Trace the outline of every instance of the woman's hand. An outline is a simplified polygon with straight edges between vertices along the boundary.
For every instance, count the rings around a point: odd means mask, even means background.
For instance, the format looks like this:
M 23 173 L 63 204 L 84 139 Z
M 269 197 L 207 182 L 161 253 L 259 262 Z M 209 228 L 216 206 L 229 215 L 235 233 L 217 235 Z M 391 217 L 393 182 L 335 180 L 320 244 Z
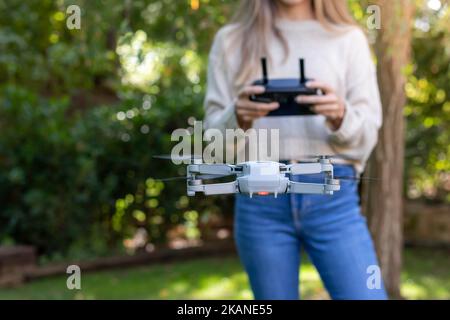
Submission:
M 236 114 L 239 126 L 243 129 L 248 129 L 252 127 L 253 121 L 257 119 L 265 116 L 271 111 L 279 108 L 279 102 L 265 103 L 260 103 L 251 101 L 250 98 L 251 95 L 264 93 L 265 89 L 263 86 L 246 86 L 239 92 L 237 101 L 235 105 L 236 109 Z
M 303 95 L 297 96 L 296 101 L 303 104 L 311 104 L 313 105 L 312 109 L 315 113 L 320 114 L 325 116 L 327 120 L 334 130 L 338 130 L 342 123 L 345 113 L 345 105 L 344 101 L 337 96 L 334 89 L 328 85 L 324 83 L 317 81 L 310 81 L 305 85 L 309 88 L 316 89 L 320 89 L 324 94 L 320 96 L 310 95 Z

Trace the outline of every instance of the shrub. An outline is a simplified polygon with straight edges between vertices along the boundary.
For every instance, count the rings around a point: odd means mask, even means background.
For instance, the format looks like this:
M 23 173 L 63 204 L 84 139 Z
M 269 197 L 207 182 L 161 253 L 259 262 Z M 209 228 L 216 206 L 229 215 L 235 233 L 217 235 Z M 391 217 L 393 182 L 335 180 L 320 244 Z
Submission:
M 0 213 L 0 240 L 13 239 L 17 242 L 36 245 L 44 254 L 64 254 L 89 252 L 99 255 L 117 246 L 121 240 L 133 235 L 137 227 L 147 228 L 151 242 L 157 243 L 165 240 L 166 233 L 172 224 L 189 222 L 191 215 L 185 213 L 194 210 L 204 212 L 219 211 L 211 199 L 193 201 L 185 196 L 185 187 L 182 181 L 164 184 L 154 178 L 184 174 L 184 166 L 176 167 L 168 161 L 154 160 L 152 155 L 171 152 L 170 134 L 173 128 L 187 126 L 186 118 L 172 116 L 176 114 L 199 114 L 197 106 L 201 103 L 195 95 L 172 93 L 168 99 L 147 96 L 128 99 L 118 106 L 102 106 L 74 116 L 67 116 L 68 99 L 44 99 L 26 90 L 8 85 L 1 90 L 0 119 L 2 134 L 0 138 L 0 199 L 3 207 Z

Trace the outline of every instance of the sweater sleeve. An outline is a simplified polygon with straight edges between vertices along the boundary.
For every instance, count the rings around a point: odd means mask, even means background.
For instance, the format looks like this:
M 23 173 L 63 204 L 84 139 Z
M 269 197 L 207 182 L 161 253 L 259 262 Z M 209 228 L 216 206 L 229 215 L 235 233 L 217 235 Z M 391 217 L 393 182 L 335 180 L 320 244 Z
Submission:
M 343 152 L 350 157 L 359 160 L 363 163 L 367 160 L 376 144 L 378 139 L 378 131 L 382 123 L 382 110 L 375 66 L 372 60 L 371 53 L 365 33 L 358 29 L 350 33 L 349 38 L 351 45 L 349 45 L 350 51 L 347 56 L 347 67 L 345 79 L 346 83 L 346 91 L 345 98 L 346 110 L 343 121 L 340 128 L 334 132 L 329 128 L 330 138 L 329 143 L 341 153 Z
M 229 70 L 226 65 L 224 43 L 226 29 L 222 28 L 216 35 L 209 55 L 207 78 L 207 88 L 204 103 L 205 116 L 204 123 L 205 129 L 213 128 L 221 130 L 238 128 L 235 112 L 235 97 L 232 96 L 232 83 Z

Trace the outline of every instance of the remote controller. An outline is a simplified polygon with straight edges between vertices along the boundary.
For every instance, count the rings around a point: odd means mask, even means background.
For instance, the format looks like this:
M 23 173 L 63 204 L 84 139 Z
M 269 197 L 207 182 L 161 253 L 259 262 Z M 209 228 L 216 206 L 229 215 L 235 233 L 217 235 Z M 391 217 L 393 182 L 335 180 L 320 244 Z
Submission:
M 285 79 L 268 79 L 267 64 L 266 58 L 262 58 L 261 61 L 262 66 L 263 78 L 254 82 L 253 85 L 265 86 L 265 93 L 250 96 L 250 100 L 256 102 L 264 103 L 279 102 L 280 106 L 278 109 L 270 112 L 267 116 L 282 116 L 315 115 L 317 114 L 310 109 L 311 105 L 296 102 L 295 99 L 298 95 L 322 95 L 321 91 L 316 89 L 307 88 L 305 84 L 312 79 L 305 78 L 305 66 L 304 59 L 299 59 L 300 73 L 300 78 L 298 79 L 293 78 Z

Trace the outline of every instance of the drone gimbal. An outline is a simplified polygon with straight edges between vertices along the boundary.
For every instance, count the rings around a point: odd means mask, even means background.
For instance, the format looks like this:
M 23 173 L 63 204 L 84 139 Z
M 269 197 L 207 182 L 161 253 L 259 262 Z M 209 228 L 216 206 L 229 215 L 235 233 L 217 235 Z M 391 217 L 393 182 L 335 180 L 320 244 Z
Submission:
M 266 161 L 246 162 L 238 165 L 224 164 L 206 164 L 197 159 L 187 167 L 187 192 L 188 196 L 194 196 L 199 192 L 207 195 L 230 194 L 238 193 L 249 194 L 251 198 L 253 194 L 264 195 L 274 194 L 275 198 L 278 194 L 289 193 L 316 194 L 321 194 L 332 195 L 334 191 L 340 191 L 340 181 L 333 178 L 333 167 L 328 156 L 321 156 L 314 162 L 286 164 L 275 162 Z M 315 174 L 318 173 L 325 173 L 323 183 L 304 183 L 291 181 L 287 175 L 300 175 Z M 236 180 L 231 182 L 219 183 L 203 184 L 203 180 L 196 177 L 201 175 L 236 176 Z

